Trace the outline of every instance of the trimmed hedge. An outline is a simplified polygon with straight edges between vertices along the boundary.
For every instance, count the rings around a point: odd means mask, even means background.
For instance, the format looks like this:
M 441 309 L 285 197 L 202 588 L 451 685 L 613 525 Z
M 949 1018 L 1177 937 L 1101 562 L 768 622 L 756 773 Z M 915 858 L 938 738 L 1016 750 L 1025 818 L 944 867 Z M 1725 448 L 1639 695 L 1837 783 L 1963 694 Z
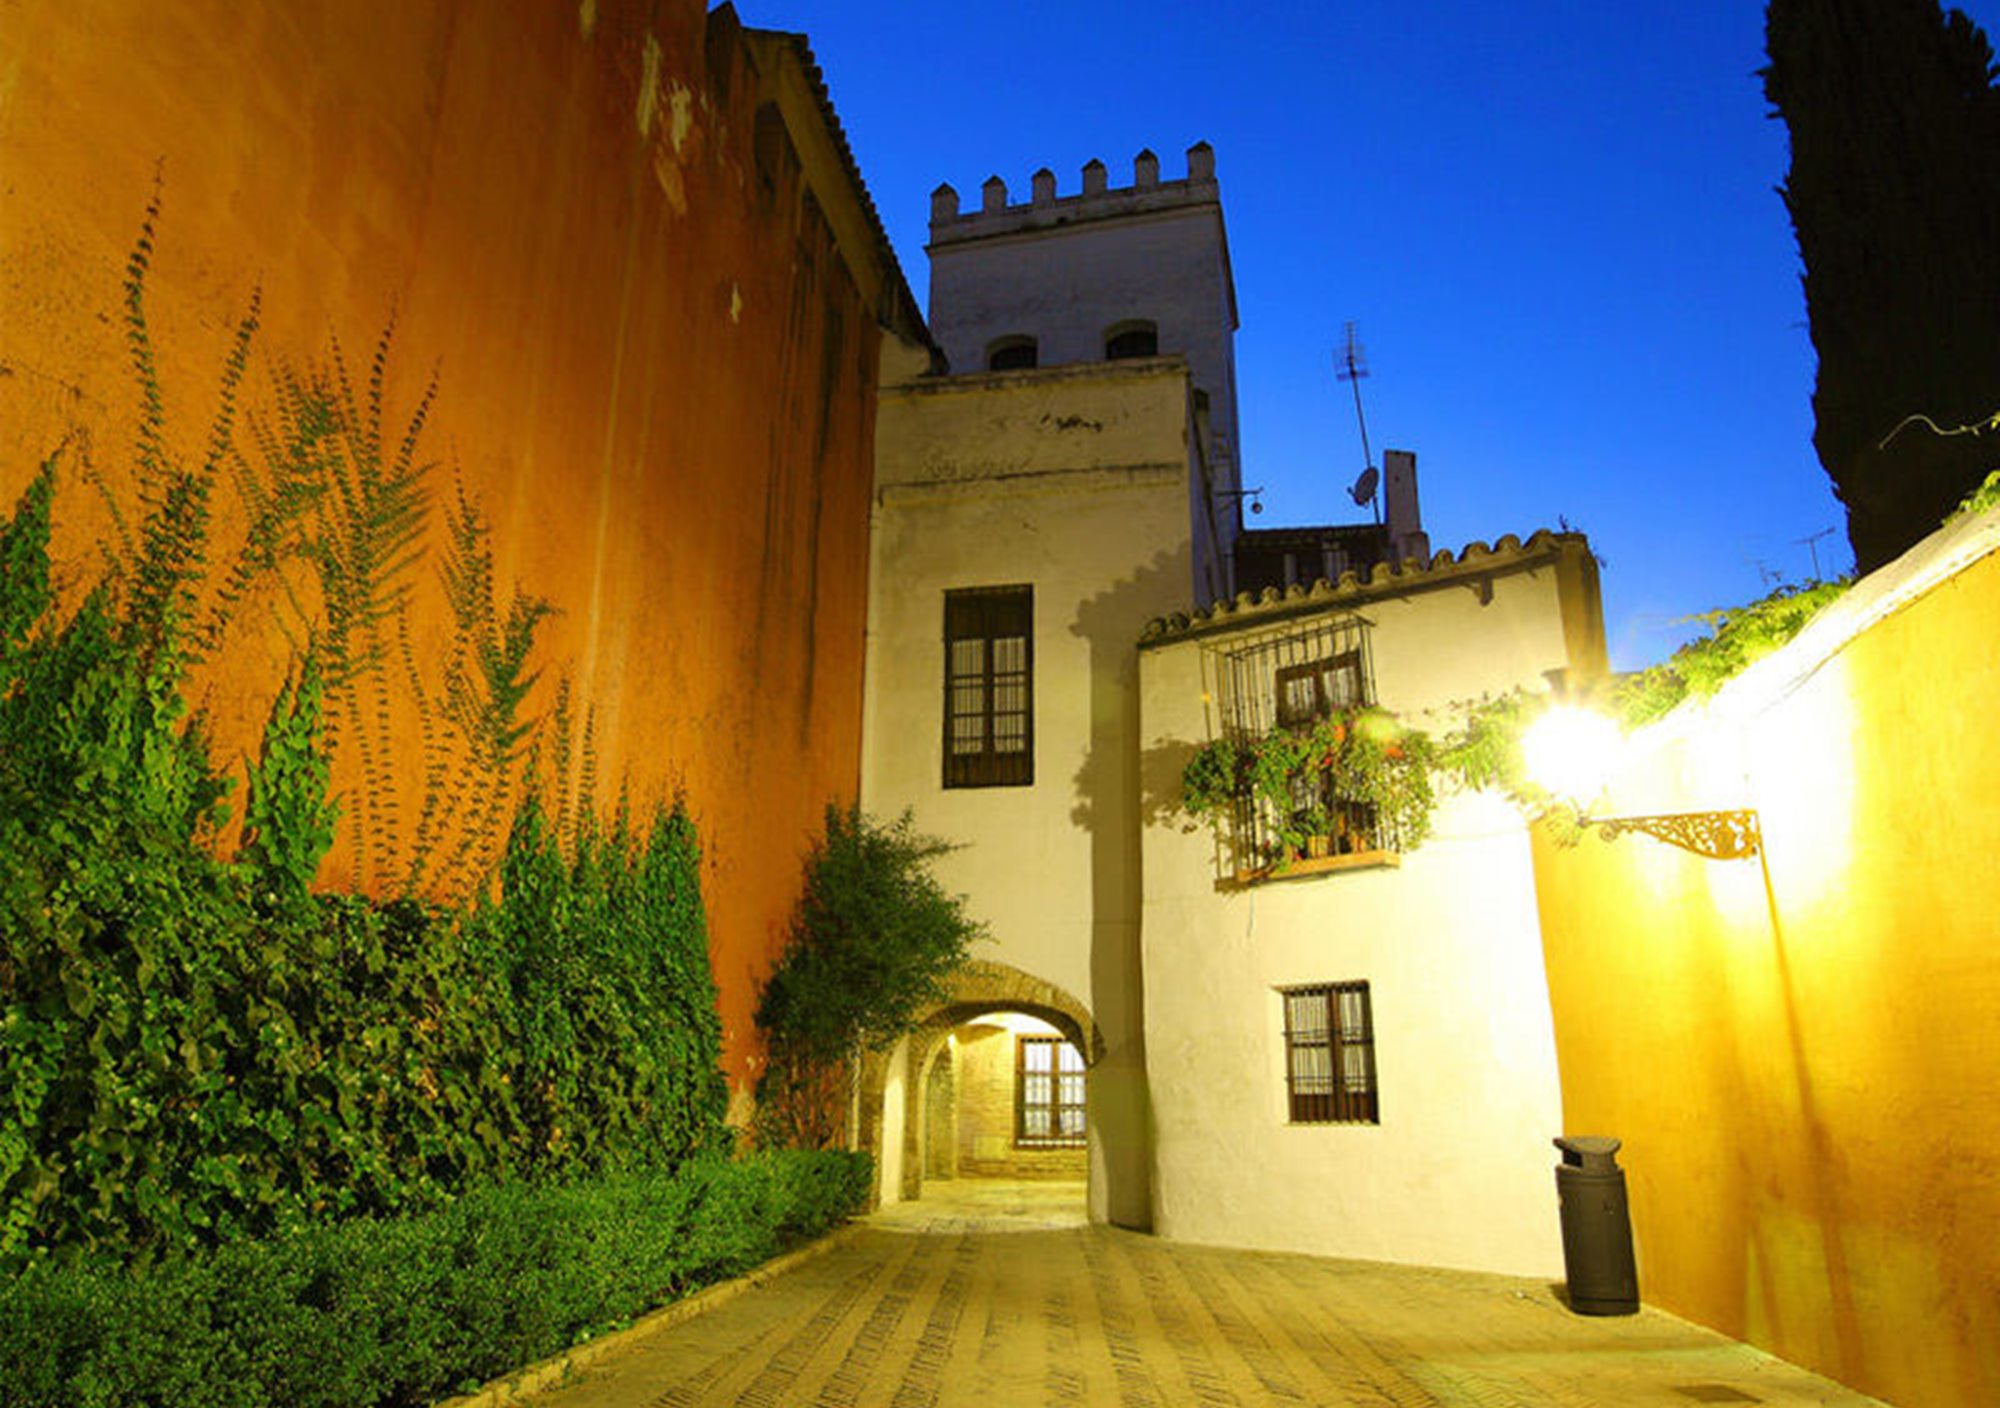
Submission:
M 824 1231 L 864 1205 L 871 1180 L 867 1155 L 779 1150 L 735 1162 L 708 1154 L 669 1174 L 629 1175 L 558 1187 L 486 1188 L 436 1212 L 414 1217 L 312 1226 L 273 1240 L 237 1243 L 141 1269 L 101 1263 L 37 1263 L 0 1289 L 0 1395 L 11 1408 L 370 1408 L 424 1404 L 537 1361 L 658 1305 L 759 1264 L 794 1243 Z

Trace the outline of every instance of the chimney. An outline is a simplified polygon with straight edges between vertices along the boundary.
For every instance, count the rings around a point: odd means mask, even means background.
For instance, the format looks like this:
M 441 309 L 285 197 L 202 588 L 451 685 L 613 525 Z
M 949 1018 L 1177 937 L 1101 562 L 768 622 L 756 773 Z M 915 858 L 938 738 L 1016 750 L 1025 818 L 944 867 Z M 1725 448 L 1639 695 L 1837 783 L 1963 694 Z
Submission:
M 1415 453 L 1403 450 L 1386 449 L 1383 453 L 1383 499 L 1385 520 L 1392 558 L 1397 561 L 1427 562 L 1429 557 L 1428 538 L 1422 527 L 1418 497 Z

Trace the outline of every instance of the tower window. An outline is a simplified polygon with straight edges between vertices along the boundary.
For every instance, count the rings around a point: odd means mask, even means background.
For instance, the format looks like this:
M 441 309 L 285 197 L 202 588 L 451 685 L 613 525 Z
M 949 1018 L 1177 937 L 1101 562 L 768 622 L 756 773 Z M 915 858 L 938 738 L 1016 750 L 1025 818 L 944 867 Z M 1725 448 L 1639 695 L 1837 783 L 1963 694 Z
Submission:
M 1107 332 L 1105 340 L 1105 360 L 1116 360 L 1154 356 L 1158 354 L 1158 338 L 1156 325 L 1149 321 L 1134 321 L 1116 325 Z
M 1035 337 L 1016 335 L 996 339 L 987 349 L 986 365 L 989 371 L 1003 371 L 1035 368 L 1038 364 L 1038 346 Z
M 951 590 L 945 596 L 944 787 L 1031 786 L 1033 779 L 1032 642 L 1033 599 L 1031 586 Z

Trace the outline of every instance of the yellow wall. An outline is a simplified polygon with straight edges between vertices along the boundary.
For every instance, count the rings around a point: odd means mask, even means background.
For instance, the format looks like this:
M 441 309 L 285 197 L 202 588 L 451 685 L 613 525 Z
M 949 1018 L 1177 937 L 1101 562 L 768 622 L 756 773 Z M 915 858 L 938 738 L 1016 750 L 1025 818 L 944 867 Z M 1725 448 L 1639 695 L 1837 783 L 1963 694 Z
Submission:
M 2000 659 L 1993 648 L 2000 615 L 2000 525 L 1989 519 L 1948 530 L 1864 582 L 1813 632 L 1738 680 L 1706 710 L 1675 716 L 1634 741 L 1646 750 L 1597 811 L 1604 816 L 1752 805 L 1760 812 L 1768 862 L 1703 860 L 1637 835 L 1564 849 L 1537 837 L 1536 869 L 1568 1131 L 1624 1138 L 1644 1298 L 1909 1408 L 2000 1402 L 2000 917 Z
M 78 426 L 90 430 L 97 468 L 118 482 L 129 459 L 135 392 L 118 320 L 122 271 L 157 179 L 161 209 L 148 301 L 179 449 L 199 452 L 230 327 L 261 288 L 264 324 L 248 402 L 265 404 L 269 361 L 308 364 L 338 337 L 357 373 L 393 312 L 392 428 L 436 372 L 439 388 L 424 447 L 445 462 L 430 487 L 448 505 L 454 473 L 490 520 L 502 601 L 516 585 L 556 606 L 534 658 L 543 680 L 528 709 L 541 714 L 562 675 L 594 714 L 599 773 L 608 794 L 626 782 L 640 808 L 684 786 L 707 844 L 704 876 L 730 1074 L 740 1090 L 755 1072 L 754 987 L 783 938 L 805 843 L 827 801 L 855 795 L 879 313 L 908 307 L 787 42 L 749 35 L 696 0 L 530 5 L 438 0 L 29 0 L 4 6 L 0 42 L 0 500 L 10 507 L 44 455 Z M 227 763 L 253 745 L 287 654 L 284 641 L 254 632 L 197 689 Z M 59 566 L 72 585 L 94 570 L 101 517 L 72 460 L 58 498 Z M 420 571 L 412 631 L 423 658 L 436 661 L 450 632 L 432 565 Z M 764 102 L 782 112 L 799 157 L 766 181 L 752 138 Z M 321 878 L 379 889 L 393 881 L 357 859 L 346 839 Z M 403 777 L 421 777 L 408 708 L 393 719 Z

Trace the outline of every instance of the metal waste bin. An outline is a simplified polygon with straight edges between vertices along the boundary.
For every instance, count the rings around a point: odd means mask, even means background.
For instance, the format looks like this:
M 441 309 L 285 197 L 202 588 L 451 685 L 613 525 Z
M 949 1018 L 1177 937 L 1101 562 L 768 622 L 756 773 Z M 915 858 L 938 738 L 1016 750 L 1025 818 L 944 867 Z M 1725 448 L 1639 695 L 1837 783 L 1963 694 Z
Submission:
M 1638 1290 L 1625 1177 L 1614 1158 L 1622 1143 L 1618 1138 L 1594 1136 L 1557 1137 L 1552 1141 L 1564 1157 L 1556 1172 L 1569 1305 L 1575 1313 L 1590 1315 L 1634 1314 L 1638 1308 Z

